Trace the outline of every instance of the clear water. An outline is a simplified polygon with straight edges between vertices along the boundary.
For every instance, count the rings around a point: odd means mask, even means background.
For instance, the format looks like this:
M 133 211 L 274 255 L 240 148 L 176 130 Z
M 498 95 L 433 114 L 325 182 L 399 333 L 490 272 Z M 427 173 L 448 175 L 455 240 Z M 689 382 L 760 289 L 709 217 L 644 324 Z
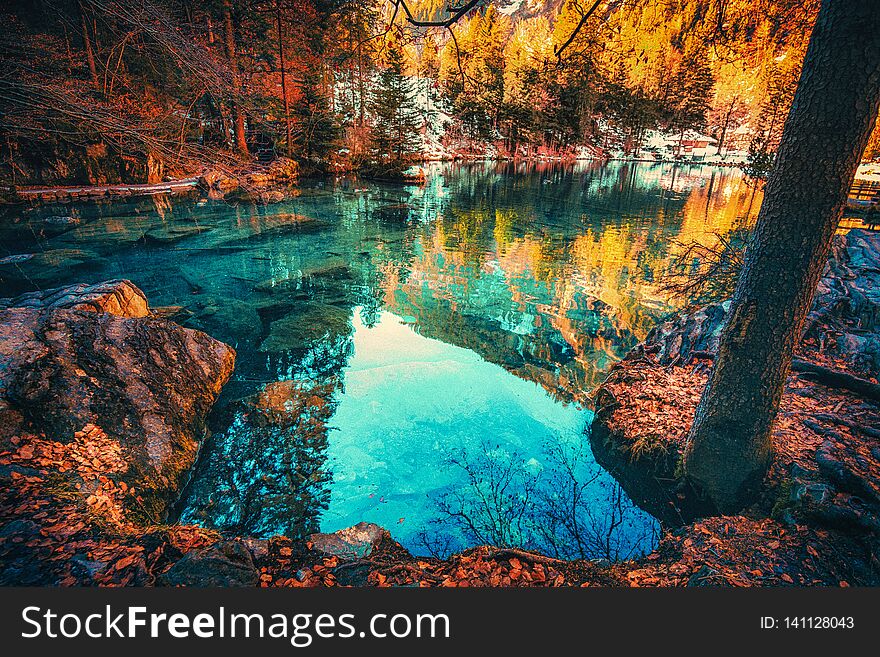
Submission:
M 671 307 L 657 284 L 685 241 L 708 241 L 750 223 L 761 200 L 733 169 L 612 163 L 569 166 L 501 165 L 434 166 L 424 187 L 383 185 L 354 180 L 307 182 L 294 200 L 267 206 L 192 199 L 156 198 L 7 210 L 0 224 L 0 296 L 73 282 L 122 277 L 135 281 L 155 306 L 182 306 L 175 319 L 232 344 L 239 351 L 236 371 L 211 420 L 213 430 L 181 505 L 181 520 L 261 535 L 331 531 L 365 520 L 383 525 L 413 553 L 438 554 L 485 542 L 526 546 L 565 556 L 621 558 L 649 550 L 656 537 L 656 521 L 633 505 L 612 478 L 594 463 L 584 431 L 592 417 L 587 395 L 603 376 Z M 74 216 L 75 226 L 45 219 L 54 215 Z

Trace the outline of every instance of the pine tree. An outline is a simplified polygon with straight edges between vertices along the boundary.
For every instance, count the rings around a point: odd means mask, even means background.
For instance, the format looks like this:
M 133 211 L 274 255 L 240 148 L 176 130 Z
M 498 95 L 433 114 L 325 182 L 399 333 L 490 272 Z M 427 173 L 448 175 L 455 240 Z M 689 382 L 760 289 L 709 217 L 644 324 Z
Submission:
M 491 138 L 493 130 L 497 127 L 500 111 L 504 98 L 504 71 L 505 67 L 504 48 L 508 27 L 506 18 L 498 12 L 494 5 L 488 5 L 480 25 L 476 51 L 477 68 L 474 77 L 478 84 L 476 91 L 477 101 L 486 122 L 484 126 L 485 136 Z
M 785 119 L 791 106 L 800 72 L 799 62 L 792 62 L 792 58 L 785 58 L 778 62 L 774 61 L 767 74 L 766 91 L 767 97 L 760 107 L 755 126 L 755 133 L 748 150 L 749 159 L 744 171 L 749 177 L 765 180 L 774 163 Z
M 318 72 L 311 70 L 304 75 L 300 88 L 300 95 L 292 105 L 292 114 L 297 127 L 294 138 L 295 153 L 298 159 L 308 167 L 321 168 L 326 161 L 329 153 L 336 144 L 339 137 L 339 128 L 332 110 L 330 95 Z
M 677 70 L 671 79 L 666 97 L 666 102 L 670 116 L 669 124 L 672 129 L 682 131 L 689 129 L 704 129 L 714 84 L 714 78 L 706 60 L 705 53 L 694 50 L 685 54 Z
M 372 111 L 374 116 L 373 133 L 373 151 L 378 164 L 387 171 L 401 171 L 404 167 L 404 163 L 420 151 L 419 131 L 421 126 L 413 82 L 405 73 L 403 48 L 396 37 L 392 36 L 387 40 L 385 56 L 386 65 L 379 77 L 377 86 L 372 99 Z

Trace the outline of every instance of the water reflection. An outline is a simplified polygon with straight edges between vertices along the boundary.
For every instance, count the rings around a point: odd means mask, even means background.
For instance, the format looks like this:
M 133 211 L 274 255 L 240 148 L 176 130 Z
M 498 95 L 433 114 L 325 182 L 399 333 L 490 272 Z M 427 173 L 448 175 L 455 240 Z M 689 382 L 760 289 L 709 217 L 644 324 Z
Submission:
M 130 277 L 156 305 L 174 306 L 177 320 L 235 345 L 239 356 L 234 379 L 224 391 L 203 456 L 184 500 L 182 518 L 247 533 L 300 535 L 369 519 L 385 525 L 409 548 L 420 551 L 487 541 L 532 544 L 566 555 L 584 553 L 584 536 L 614 533 L 613 541 L 591 541 L 590 555 L 613 556 L 643 549 L 654 527 L 580 448 L 589 413 L 587 395 L 608 369 L 672 307 L 657 285 L 686 241 L 708 243 L 753 221 L 761 196 L 732 169 L 615 163 L 570 167 L 491 164 L 433 168 L 424 188 L 377 185 L 355 180 L 306 185 L 297 199 L 269 206 L 229 205 L 215 201 L 152 199 L 43 208 L 4 218 L 0 225 L 0 259 L 0 277 L 0 295 L 75 281 Z M 499 477 L 507 481 L 506 496 L 494 503 L 511 522 L 500 529 L 481 487 Z M 552 494 L 572 475 L 584 491 L 577 504 Z M 566 535 L 565 546 L 549 538 Z
M 327 423 L 335 407 L 332 397 L 333 383 L 314 385 L 291 380 L 268 383 L 260 393 L 231 404 L 227 410 L 229 422 L 225 430 L 210 441 L 188 493 L 189 501 L 181 515 L 181 520 L 225 528 L 238 534 L 270 536 L 276 534 L 299 536 L 318 530 L 321 511 L 327 507 L 331 475 L 327 467 Z
M 468 520 L 478 523 L 489 512 L 508 507 L 511 500 L 527 498 L 522 479 L 548 467 L 542 448 L 548 444 L 578 444 L 591 413 L 576 405 L 557 403 L 538 386 L 482 359 L 476 352 L 418 334 L 408 319 L 383 311 L 369 327 L 355 313 L 352 357 L 344 373 L 344 390 L 332 422 L 334 428 L 328 452 L 333 474 L 330 503 L 322 522 L 324 529 L 335 530 L 365 519 L 391 528 L 396 539 L 409 546 L 422 546 L 426 527 L 434 525 L 428 539 L 445 541 L 452 550 L 468 546 L 467 527 L 455 521 L 464 519 L 450 512 L 450 500 L 471 500 L 485 495 L 471 487 L 474 477 L 483 480 L 489 489 L 499 490 L 504 482 L 490 482 L 493 474 L 486 468 L 479 475 L 462 467 L 461 454 L 493 454 L 493 463 L 513 464 L 524 455 L 530 468 L 517 467 L 517 484 L 509 487 L 509 496 L 470 512 Z M 512 528 L 516 520 L 511 513 L 502 513 L 510 522 L 500 523 Z M 633 509 L 631 515 L 642 515 L 639 525 L 650 524 L 650 519 Z M 508 539 L 509 534 L 499 534 L 496 539 Z M 603 473 L 606 485 L 612 478 Z

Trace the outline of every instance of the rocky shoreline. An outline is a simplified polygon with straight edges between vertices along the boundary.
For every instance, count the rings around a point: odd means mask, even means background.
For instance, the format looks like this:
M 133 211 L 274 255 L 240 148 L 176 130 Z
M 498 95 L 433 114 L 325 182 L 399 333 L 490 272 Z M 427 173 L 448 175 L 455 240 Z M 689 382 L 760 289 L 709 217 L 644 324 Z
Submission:
M 481 546 L 443 560 L 413 557 L 382 528 L 364 523 L 333 534 L 315 534 L 301 540 L 233 536 L 194 526 L 165 523 L 189 474 L 205 436 L 205 418 L 234 368 L 235 350 L 199 331 L 182 328 L 150 308 L 145 295 L 127 280 L 80 285 L 0 300 L 0 563 L 0 584 L 38 585 L 407 586 L 516 586 L 847 585 L 880 583 L 877 549 L 880 532 L 880 414 L 876 400 L 808 371 L 792 373 L 774 434 L 777 456 L 760 502 L 740 516 L 692 520 L 701 514 L 687 505 L 687 493 L 676 486 L 676 466 L 686 432 L 709 369 L 725 309 L 721 304 L 680 316 L 662 325 L 612 371 L 596 395 L 597 412 L 590 436 L 598 460 L 613 472 L 636 501 L 663 520 L 666 528 L 656 550 L 642 559 L 616 563 L 560 560 L 515 549 Z M 813 366 L 875 385 L 880 341 L 880 240 L 876 234 L 854 230 L 836 242 L 798 357 Z
M 852 562 L 860 568 L 862 583 L 877 583 L 880 564 L 874 555 L 880 545 L 880 411 L 877 381 L 880 365 L 880 234 L 856 229 L 835 239 L 833 252 L 818 287 L 802 341 L 797 350 L 773 433 L 776 455 L 757 502 L 743 513 L 745 518 L 765 518 L 783 528 L 804 527 L 821 535 L 859 542 L 864 552 Z M 612 472 L 635 501 L 671 527 L 682 526 L 709 513 L 705 505 L 681 478 L 680 464 L 688 431 L 710 370 L 728 306 L 725 302 L 685 313 L 656 327 L 642 344 L 615 366 L 595 395 L 596 411 L 590 438 L 597 461 Z

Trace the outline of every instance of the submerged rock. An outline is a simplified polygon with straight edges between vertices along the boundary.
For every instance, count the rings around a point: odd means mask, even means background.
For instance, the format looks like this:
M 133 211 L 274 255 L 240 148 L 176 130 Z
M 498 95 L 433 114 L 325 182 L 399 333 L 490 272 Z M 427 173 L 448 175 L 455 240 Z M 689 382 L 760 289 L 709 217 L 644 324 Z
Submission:
M 55 215 L 46 217 L 32 216 L 27 216 L 17 219 L 6 225 L 5 229 L 22 240 L 28 240 L 36 238 L 52 238 L 69 231 L 81 225 L 81 218 L 67 215 Z
M 75 248 L 57 248 L 26 254 L 18 254 L 31 256 L 26 258 L 17 257 L 0 262 L 0 283 L 5 284 L 7 290 L 21 291 L 29 290 L 46 285 L 50 285 L 61 277 L 72 274 L 76 270 L 82 269 L 99 260 L 98 254 L 92 251 Z
M 59 234 L 80 225 L 80 220 L 78 217 L 63 215 L 45 217 L 41 219 L 31 219 L 27 222 L 29 226 L 47 235 Z
M 204 433 L 204 419 L 234 367 L 234 349 L 200 332 L 167 321 L 143 316 L 148 310 L 142 292 L 125 280 L 83 288 L 91 292 L 81 295 L 57 291 L 43 298 L 29 297 L 20 302 L 28 305 L 0 309 L 0 441 L 23 431 L 44 435 L 65 444 L 86 425 L 95 425 L 120 444 L 128 469 L 118 477 L 143 492 L 143 512 L 160 521 L 177 495 L 188 470 L 194 462 Z
M 350 310 L 325 303 L 307 301 L 294 304 L 291 313 L 272 322 L 267 336 L 260 345 L 260 351 L 269 352 L 277 352 L 295 349 L 305 349 L 315 342 L 325 338 L 331 342 L 348 336 L 352 330 Z
M 254 291 L 263 294 L 282 294 L 289 295 L 301 291 L 305 294 L 314 294 L 316 290 L 332 289 L 338 287 L 343 287 L 354 280 L 354 276 L 350 267 L 344 261 L 327 263 L 317 267 L 304 267 L 297 275 L 280 278 L 273 278 L 262 281 L 254 285 Z
M 150 314 L 146 295 L 129 280 L 120 279 L 94 284 L 79 284 L 24 294 L 12 299 L 0 299 L 0 307 L 17 307 L 43 309 L 85 310 L 100 313 L 107 313 L 123 317 L 144 317 Z
M 210 229 L 209 227 L 193 226 L 179 226 L 169 228 L 165 227 L 153 228 L 146 232 L 143 237 L 144 241 L 148 243 L 161 244 L 169 244 L 203 233 Z
M 251 231 L 249 235 L 241 236 L 237 235 L 224 242 L 218 244 L 218 248 L 252 248 L 253 244 L 278 240 L 292 239 L 300 235 L 311 234 L 329 229 L 331 224 L 312 217 L 289 213 L 282 213 L 261 217 L 258 223 L 253 224 L 249 227 Z
M 193 312 L 184 306 L 178 305 L 171 305 L 167 306 L 152 307 L 151 314 L 154 317 L 172 320 L 186 319 L 192 316 Z
M 326 230 L 330 225 L 319 220 L 306 217 L 295 217 L 286 223 L 279 223 L 262 227 L 247 237 L 239 238 L 233 240 L 227 243 L 228 245 L 245 244 L 261 241 L 271 241 L 277 239 L 281 239 L 306 233 L 311 233 Z
M 259 340 L 262 328 L 261 319 L 252 304 L 230 297 L 215 297 L 205 296 L 191 309 L 198 327 L 219 338 L 234 341 L 238 344 L 242 341 Z

